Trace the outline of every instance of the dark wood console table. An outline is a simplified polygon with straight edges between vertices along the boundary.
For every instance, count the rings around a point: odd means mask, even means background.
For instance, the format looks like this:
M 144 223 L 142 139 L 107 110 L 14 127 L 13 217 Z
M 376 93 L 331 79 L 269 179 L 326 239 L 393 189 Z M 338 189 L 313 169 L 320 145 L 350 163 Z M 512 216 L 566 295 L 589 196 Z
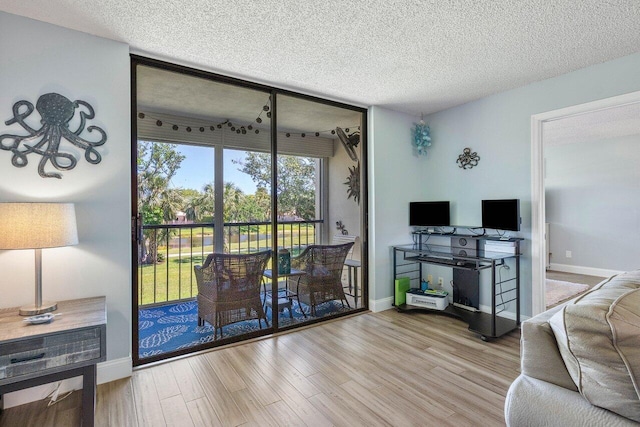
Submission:
M 58 302 L 58 310 L 52 313 L 61 313 L 49 324 L 31 325 L 24 321 L 25 317 L 18 315 L 18 308 L 0 309 L 0 395 L 23 389 L 79 376 L 83 376 L 82 407 L 82 426 L 94 426 L 96 386 L 96 363 L 106 360 L 106 310 L 105 296 Z

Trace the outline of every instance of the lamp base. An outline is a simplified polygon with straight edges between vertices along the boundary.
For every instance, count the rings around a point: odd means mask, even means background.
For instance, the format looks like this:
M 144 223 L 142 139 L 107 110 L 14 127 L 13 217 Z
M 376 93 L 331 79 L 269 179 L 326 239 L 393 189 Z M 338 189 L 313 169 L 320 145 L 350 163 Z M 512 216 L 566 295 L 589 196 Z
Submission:
M 41 314 L 57 310 L 57 302 L 50 302 L 44 301 L 41 306 L 37 306 L 33 305 L 21 307 L 18 313 L 22 316 L 29 316 Z

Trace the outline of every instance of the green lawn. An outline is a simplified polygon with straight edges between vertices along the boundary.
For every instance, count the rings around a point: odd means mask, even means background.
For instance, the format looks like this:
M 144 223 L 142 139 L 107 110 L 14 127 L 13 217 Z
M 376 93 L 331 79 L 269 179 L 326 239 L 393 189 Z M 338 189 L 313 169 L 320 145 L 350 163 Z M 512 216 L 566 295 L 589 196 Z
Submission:
M 171 248 L 167 250 L 166 246 L 159 247 L 159 253 L 164 255 L 164 261 L 156 264 L 139 266 L 138 275 L 139 305 L 170 301 L 197 296 L 197 284 L 193 269 L 195 265 L 201 265 L 208 254 L 213 253 L 213 246 L 209 246 L 188 248 Z M 309 226 L 308 234 L 306 228 L 302 226 L 298 234 L 296 229 L 292 234 L 290 229 L 280 230 L 284 234 L 279 240 L 280 245 L 289 248 L 295 248 L 292 252 L 293 256 L 297 255 L 296 247 L 300 245 L 304 246 L 314 243 L 315 230 L 313 226 Z M 249 248 L 247 242 L 234 242 L 233 237 L 228 245 L 228 253 L 248 252 Z M 271 246 L 271 240 L 266 238 L 260 239 L 251 240 L 250 250 L 255 251 L 259 248 L 263 250 Z M 201 238 L 200 234 L 194 235 L 194 241 Z M 264 229 L 261 235 L 266 235 L 268 230 Z M 266 268 L 271 268 L 270 263 Z
M 201 265 L 207 254 L 211 252 L 211 249 L 203 256 L 199 254 L 191 256 L 184 253 L 182 257 L 171 257 L 161 263 L 150 265 L 143 265 L 139 267 L 138 272 L 139 305 L 143 305 L 158 302 L 168 301 L 192 297 L 197 294 L 197 288 L 196 281 L 193 269 L 194 265 Z

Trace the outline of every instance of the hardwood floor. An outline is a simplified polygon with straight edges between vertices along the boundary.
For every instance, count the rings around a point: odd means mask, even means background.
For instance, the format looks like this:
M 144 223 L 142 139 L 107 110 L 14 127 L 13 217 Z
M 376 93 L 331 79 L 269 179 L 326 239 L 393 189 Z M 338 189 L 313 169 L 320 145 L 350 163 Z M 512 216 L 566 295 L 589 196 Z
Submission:
M 519 330 L 490 342 L 483 342 L 460 321 L 446 316 L 421 313 L 401 313 L 390 310 L 380 313 L 367 313 L 261 340 L 216 350 L 134 371 L 132 378 L 98 385 L 96 426 L 331 426 L 430 426 L 504 426 L 503 409 L 506 391 L 519 372 Z M 6 410 L 0 417 L 0 426 L 34 425 L 40 427 L 78 425 L 78 415 L 71 414 L 71 409 L 79 410 L 80 399 L 77 392 L 69 399 L 47 409 L 44 401 Z

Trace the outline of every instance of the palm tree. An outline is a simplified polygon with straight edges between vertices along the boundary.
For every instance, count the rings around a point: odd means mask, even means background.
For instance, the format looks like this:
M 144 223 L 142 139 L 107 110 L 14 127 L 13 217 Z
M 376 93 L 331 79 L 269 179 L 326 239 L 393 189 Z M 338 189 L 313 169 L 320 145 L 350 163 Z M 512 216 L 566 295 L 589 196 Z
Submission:
M 204 186 L 202 192 L 193 190 L 195 194 L 189 194 L 189 196 L 185 198 L 184 205 L 184 210 L 188 220 L 198 223 L 209 223 L 213 222 L 215 200 L 214 183 L 209 183 Z M 202 230 L 199 235 L 201 237 L 204 245 L 204 236 L 209 233 Z
M 183 202 L 180 190 L 169 188 L 169 184 L 185 157 L 176 150 L 176 145 L 156 142 L 138 141 L 138 210 L 141 215 L 145 225 L 160 224 L 165 221 L 174 219 Z M 157 250 L 158 242 L 168 238 L 165 231 L 158 234 L 157 230 L 146 230 L 141 245 L 139 258 L 142 263 L 154 263 L 158 261 L 158 255 Z
M 232 182 L 226 182 L 224 186 L 224 218 L 225 222 L 240 222 L 244 220 L 241 217 L 241 210 L 243 202 L 246 196 L 242 190 L 237 185 Z
M 204 216 L 209 216 L 213 219 L 215 212 L 215 188 L 213 183 L 207 183 L 203 188 L 203 192 L 198 200 L 199 208 L 201 212 L 200 220 Z

